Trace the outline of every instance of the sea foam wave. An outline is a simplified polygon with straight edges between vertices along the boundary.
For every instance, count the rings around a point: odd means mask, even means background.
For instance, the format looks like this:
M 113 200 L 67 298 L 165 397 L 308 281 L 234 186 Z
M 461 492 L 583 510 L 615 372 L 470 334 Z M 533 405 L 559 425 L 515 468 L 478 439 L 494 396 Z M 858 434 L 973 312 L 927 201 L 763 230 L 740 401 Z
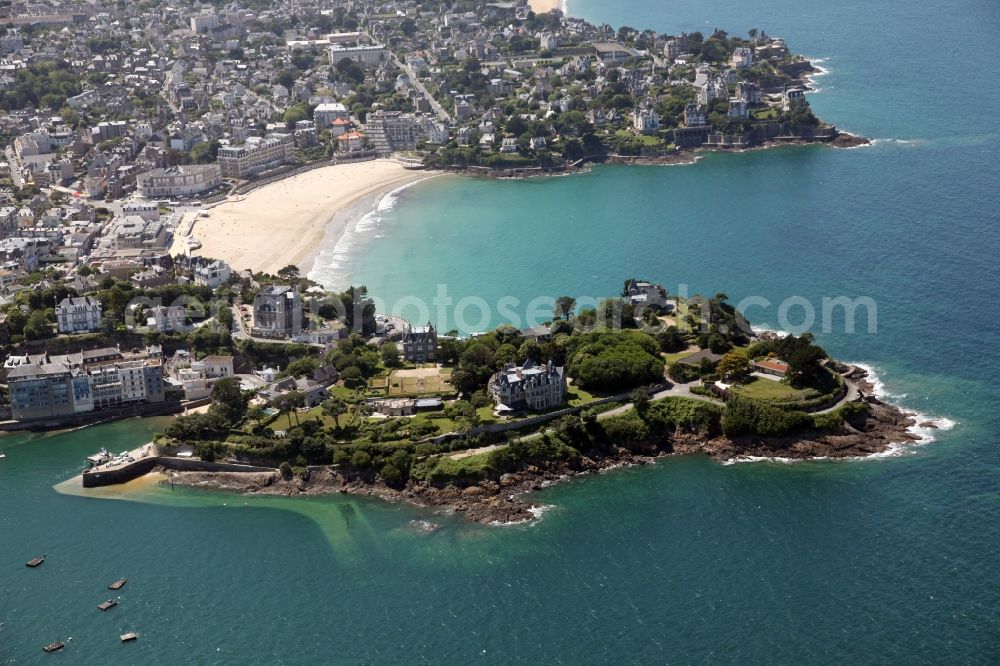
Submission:
M 904 442 L 893 442 L 886 450 L 859 458 L 832 458 L 824 456 L 803 459 L 799 458 L 755 456 L 738 456 L 722 463 L 726 465 L 767 462 L 779 464 L 791 464 L 799 462 L 824 460 L 859 461 L 899 457 L 916 453 L 915 448 L 935 442 L 939 432 L 951 430 L 956 427 L 957 422 L 947 417 L 930 415 L 905 409 L 902 405 L 897 405 L 914 420 L 914 424 L 906 430 L 917 439 Z M 872 394 L 879 399 L 891 404 L 904 399 L 907 394 L 890 392 L 875 367 L 869 364 L 849 361 L 848 364 L 867 371 L 866 381 L 872 385 Z M 755 331 L 771 329 L 755 328 Z
M 895 393 L 888 390 L 876 367 L 865 363 L 854 362 L 849 364 L 862 369 L 868 373 L 866 379 L 872 386 L 872 392 L 874 396 L 886 402 L 897 406 L 912 417 L 915 424 L 907 428 L 909 432 L 917 438 L 915 441 L 894 443 L 885 451 L 868 456 L 867 459 L 877 458 L 896 457 L 913 452 L 911 447 L 925 445 L 935 441 L 937 432 L 951 430 L 957 425 L 956 421 L 944 416 L 936 416 L 910 410 L 898 403 L 907 397 L 907 393 Z M 921 424 L 931 424 L 926 426 Z
M 309 278 L 321 284 L 326 288 L 332 290 L 346 289 L 350 284 L 350 273 L 349 269 L 353 255 L 358 245 L 367 240 L 386 237 L 384 233 L 377 233 L 387 213 L 395 209 L 401 193 L 426 179 L 421 179 L 400 186 L 379 196 L 372 210 L 356 219 L 347 221 L 343 232 L 333 247 L 321 249 L 317 254 L 313 267 L 309 274 Z
M 870 140 L 872 145 L 876 145 L 885 144 L 918 147 L 924 143 L 924 140 L 918 139 L 883 138 L 874 138 Z
M 764 326 L 752 325 L 751 329 L 756 335 L 760 335 L 762 333 L 772 333 L 782 338 L 787 337 L 792 334 L 790 332 L 779 329 L 775 329 Z

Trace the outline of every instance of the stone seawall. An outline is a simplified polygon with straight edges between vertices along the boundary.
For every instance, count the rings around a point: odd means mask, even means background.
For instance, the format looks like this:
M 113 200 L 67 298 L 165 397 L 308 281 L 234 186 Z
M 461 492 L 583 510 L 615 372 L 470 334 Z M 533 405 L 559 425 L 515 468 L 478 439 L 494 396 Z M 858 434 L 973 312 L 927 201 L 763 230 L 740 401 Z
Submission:
M 82 485 L 86 488 L 92 488 L 125 483 L 148 473 L 158 466 L 179 471 L 204 472 L 274 472 L 275 468 L 251 465 L 203 461 L 198 459 L 181 458 L 162 456 L 145 457 L 129 464 L 109 470 L 95 471 L 85 471 L 82 475 Z

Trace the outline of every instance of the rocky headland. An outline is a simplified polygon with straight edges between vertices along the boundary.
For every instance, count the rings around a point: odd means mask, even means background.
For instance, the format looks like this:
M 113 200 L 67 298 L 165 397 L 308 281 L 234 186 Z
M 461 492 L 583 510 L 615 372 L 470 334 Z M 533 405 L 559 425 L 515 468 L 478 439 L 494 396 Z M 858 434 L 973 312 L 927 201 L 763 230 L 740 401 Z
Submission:
M 919 441 L 920 437 L 913 432 L 913 426 L 933 427 L 933 422 L 918 423 L 914 415 L 870 395 L 873 387 L 865 381 L 864 370 L 854 369 L 852 377 L 862 389 L 862 400 L 868 405 L 864 413 L 847 421 L 836 431 L 802 433 L 785 437 L 732 437 L 679 432 L 631 446 L 584 452 L 579 458 L 568 461 L 549 461 L 532 464 L 492 479 L 461 485 L 451 484 L 439 486 L 411 480 L 402 488 L 389 487 L 376 477 L 345 473 L 334 467 L 312 467 L 302 476 L 282 475 L 281 471 L 245 473 L 217 472 L 170 472 L 170 482 L 174 484 L 252 494 L 281 495 L 314 495 L 338 493 L 373 496 L 392 502 L 401 502 L 458 514 L 479 523 L 506 524 L 534 520 L 539 506 L 531 501 L 530 492 L 574 476 L 590 474 L 624 466 L 649 464 L 662 457 L 676 455 L 705 455 L 720 462 L 762 458 L 789 460 L 861 458 L 884 453 L 897 446 Z

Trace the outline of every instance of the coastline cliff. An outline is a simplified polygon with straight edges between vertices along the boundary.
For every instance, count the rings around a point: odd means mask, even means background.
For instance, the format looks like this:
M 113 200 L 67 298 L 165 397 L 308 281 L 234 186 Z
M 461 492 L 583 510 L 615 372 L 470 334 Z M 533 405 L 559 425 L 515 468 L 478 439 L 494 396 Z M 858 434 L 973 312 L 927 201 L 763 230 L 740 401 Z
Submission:
M 508 471 L 486 475 L 482 478 L 456 477 L 444 482 L 410 479 L 403 488 L 391 488 L 376 476 L 347 473 L 334 466 L 312 467 L 305 476 L 283 475 L 280 471 L 245 473 L 213 472 L 171 472 L 170 482 L 174 484 L 252 494 L 283 495 L 315 495 L 339 493 L 373 496 L 392 502 L 402 502 L 439 511 L 459 513 L 470 520 L 482 523 L 506 524 L 533 520 L 537 517 L 538 505 L 532 502 L 531 492 L 568 478 L 600 472 L 624 466 L 650 464 L 662 457 L 677 455 L 705 455 L 720 462 L 748 459 L 775 459 L 790 460 L 863 458 L 886 453 L 896 446 L 914 443 L 920 439 L 912 430 L 918 423 L 914 415 L 870 395 L 874 387 L 865 382 L 865 371 L 856 370 L 856 379 L 869 395 L 852 404 L 858 405 L 839 427 L 824 431 L 812 429 L 781 437 L 727 436 L 714 427 L 700 431 L 681 425 L 670 432 L 650 435 L 639 440 L 585 448 L 573 456 L 557 456 L 527 460 Z

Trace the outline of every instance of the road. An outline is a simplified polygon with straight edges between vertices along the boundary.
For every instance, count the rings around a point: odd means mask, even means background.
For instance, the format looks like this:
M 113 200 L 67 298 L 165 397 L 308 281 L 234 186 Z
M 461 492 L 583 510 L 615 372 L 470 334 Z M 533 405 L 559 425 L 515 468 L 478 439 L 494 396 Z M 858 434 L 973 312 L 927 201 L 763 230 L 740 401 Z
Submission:
M 395 54 L 390 52 L 394 63 L 409 76 L 410 81 L 414 87 L 424 94 L 429 101 L 432 109 L 441 120 L 449 124 L 451 123 L 451 116 L 438 102 L 435 98 L 427 89 L 424 84 L 410 66 L 401 62 Z
M 695 399 L 716 404 L 722 404 L 722 400 L 692 392 L 691 387 L 698 385 L 698 381 L 685 384 L 674 384 L 670 388 L 656 393 L 650 396 L 651 400 L 656 400 L 667 397 L 682 397 Z M 808 413 L 813 414 L 823 414 L 831 412 L 850 402 L 858 400 L 860 396 L 859 388 L 854 381 L 844 378 L 848 390 L 843 398 L 832 406 L 828 408 Z M 480 453 L 494 450 L 502 445 L 491 445 L 489 446 L 451 453 L 448 457 L 456 460 Z M 597 419 L 602 420 L 625 413 L 634 408 L 632 402 L 598 414 Z M 539 437 L 548 430 L 544 429 L 525 436 L 519 439 L 530 439 Z

